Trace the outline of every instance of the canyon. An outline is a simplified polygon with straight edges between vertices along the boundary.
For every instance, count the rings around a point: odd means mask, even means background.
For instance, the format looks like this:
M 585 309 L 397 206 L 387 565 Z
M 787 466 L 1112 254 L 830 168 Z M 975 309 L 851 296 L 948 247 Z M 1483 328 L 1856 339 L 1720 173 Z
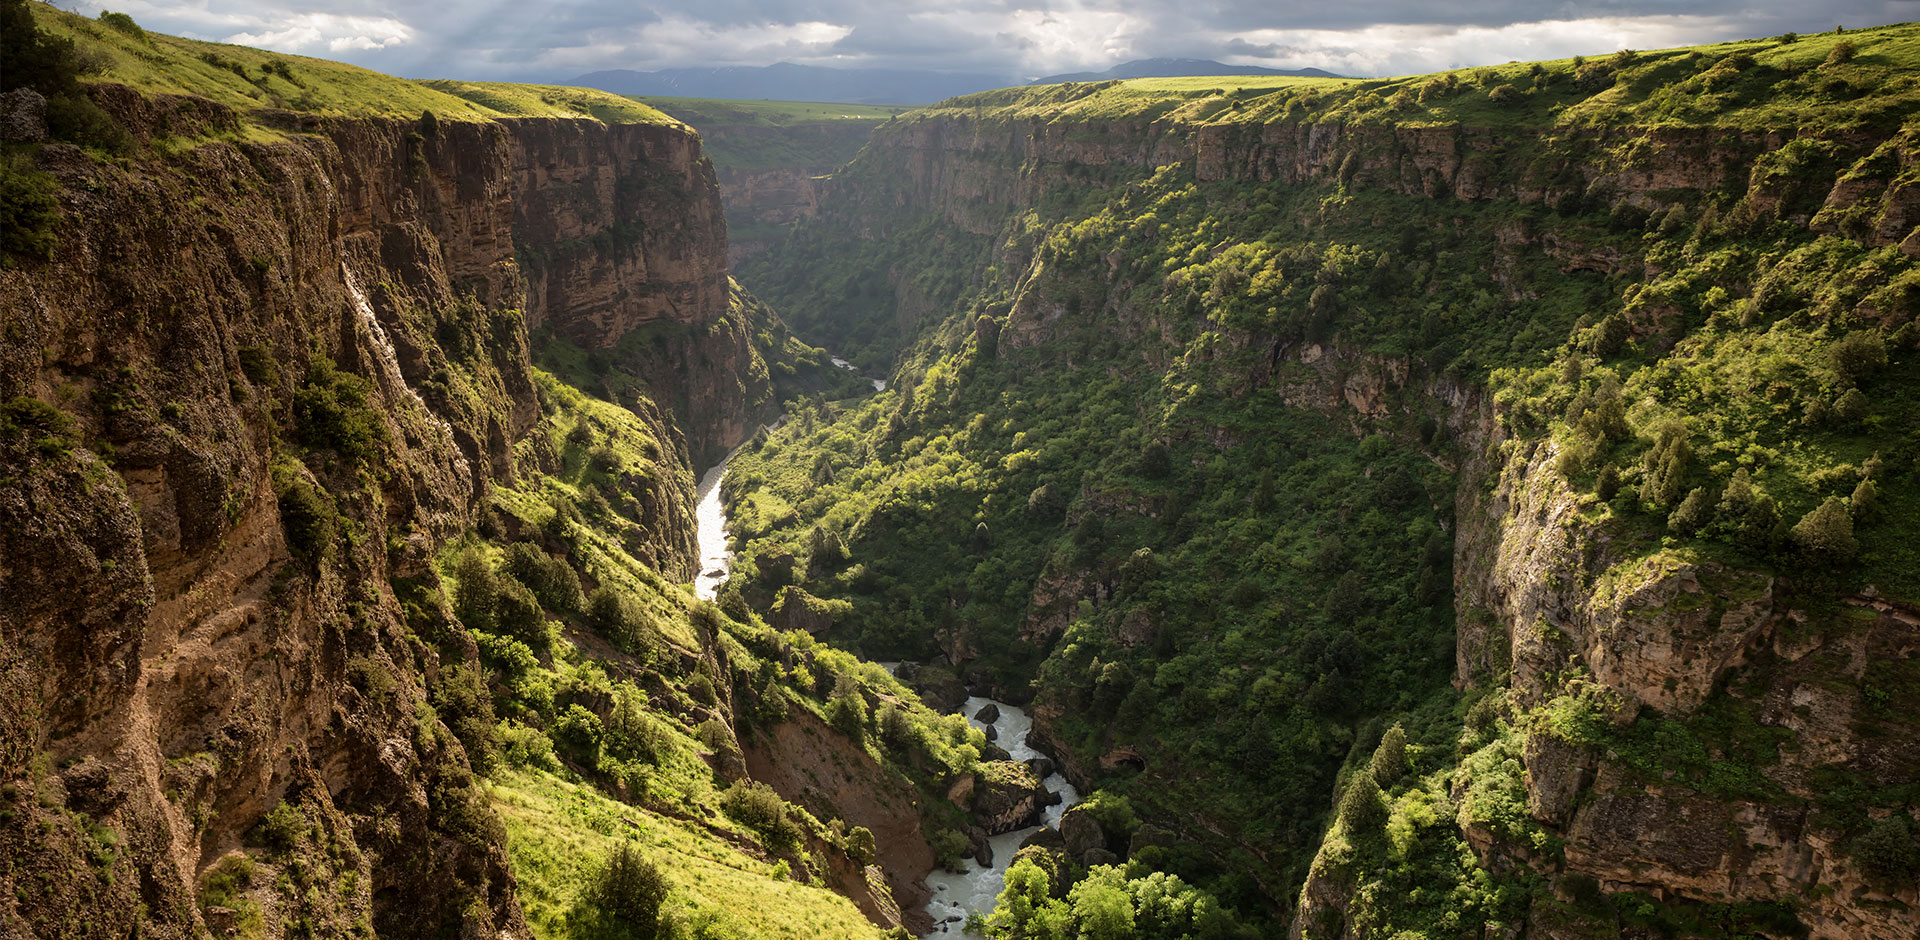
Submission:
M 52 192 L 54 240 L 8 253 L 0 282 L 0 932 L 12 936 L 583 936 L 630 930 L 596 888 L 636 845 L 669 887 L 657 929 L 671 936 L 897 936 L 970 926 L 1001 937 L 1092 936 L 1094 911 L 1121 904 L 1138 936 L 1900 938 L 1914 932 L 1918 581 L 1909 548 L 1914 505 L 1915 144 L 1897 63 L 1908 26 L 1360 83 L 1261 78 L 1175 92 L 1104 81 L 989 92 L 891 116 L 770 128 L 546 87 L 420 82 L 113 28 L 16 2 L 104 63 L 84 94 L 124 140 L 62 140 L 32 88 L 5 96 L 9 193 Z M 134 60 L 202 85 L 143 88 Z

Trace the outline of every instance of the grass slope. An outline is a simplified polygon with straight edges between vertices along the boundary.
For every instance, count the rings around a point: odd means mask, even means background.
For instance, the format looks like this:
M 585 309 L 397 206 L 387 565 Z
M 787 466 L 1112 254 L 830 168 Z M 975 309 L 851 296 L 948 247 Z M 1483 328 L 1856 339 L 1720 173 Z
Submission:
M 706 827 L 692 821 L 665 816 L 614 800 L 596 789 L 543 770 L 512 770 L 500 774 L 485 787 L 507 828 L 509 853 L 519 881 L 519 895 L 536 939 L 571 937 L 570 916 L 590 886 L 594 861 L 605 857 L 621 840 L 633 840 L 663 868 L 674 888 L 666 917 L 682 926 L 683 936 L 752 937 L 768 940 L 809 940 L 827 937 L 852 939 L 884 937 L 845 897 L 775 875 L 775 864 L 749 856 Z
M 1898 24 L 1808 36 L 1798 34 L 1647 52 L 1624 51 L 1608 56 L 1486 66 L 1424 75 L 1366 80 L 1251 76 L 1156 78 L 1012 88 L 959 97 L 910 114 L 908 120 L 954 112 L 1065 121 L 1174 119 L 1194 123 L 1326 122 L 1556 127 L 1590 124 L 1701 124 L 1742 129 L 1831 128 L 1835 131 L 1895 127 L 1920 108 L 1920 25 Z
M 267 108 L 346 116 L 416 116 L 430 110 L 443 120 L 482 121 L 511 116 L 589 117 L 611 123 L 661 123 L 671 120 L 655 110 L 621 97 L 589 89 L 444 81 L 413 81 L 334 61 L 177 37 L 71 14 L 36 1 L 28 4 L 41 31 L 73 41 L 85 68 L 85 80 L 124 84 L 146 94 L 193 95 L 245 111 Z

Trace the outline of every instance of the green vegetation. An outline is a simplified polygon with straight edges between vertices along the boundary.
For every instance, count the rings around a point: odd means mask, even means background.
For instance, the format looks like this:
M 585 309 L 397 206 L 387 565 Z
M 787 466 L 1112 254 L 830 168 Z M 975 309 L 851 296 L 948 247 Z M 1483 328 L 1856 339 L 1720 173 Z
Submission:
M 1088 766 L 1108 755 L 1096 795 L 1121 795 L 1167 840 L 1129 858 L 1126 876 L 1176 874 L 1243 918 L 1290 908 L 1310 871 L 1357 891 L 1334 917 L 1367 936 L 1448 935 L 1476 922 L 1516 924 L 1558 888 L 1485 870 L 1465 831 L 1548 858 L 1559 844 L 1527 811 L 1523 745 L 1540 727 L 1602 755 L 1628 778 L 1717 798 L 1805 806 L 1815 797 L 1782 763 L 1797 758 L 1795 733 L 1760 721 L 1786 667 L 1762 657 L 1684 716 L 1640 709 L 1630 722 L 1577 717 L 1581 668 L 1528 676 L 1550 703 L 1512 718 L 1471 717 L 1448 689 L 1455 634 L 1486 631 L 1481 614 L 1451 604 L 1453 537 L 1459 487 L 1510 486 L 1565 517 L 1595 570 L 1558 572 L 1603 606 L 1687 565 L 1703 583 L 1670 613 L 1717 618 L 1761 596 L 1842 635 L 1854 629 L 1832 600 L 1865 584 L 1901 603 L 1920 599 L 1912 388 L 1920 269 L 1898 246 L 1909 227 L 1882 199 L 1907 183 L 1917 29 L 1907 26 L 1374 81 L 1198 80 L 1099 83 L 988 91 L 896 117 L 838 178 L 844 197 L 741 276 L 803 332 L 863 362 L 894 362 L 893 387 L 869 401 L 814 404 L 738 457 L 726 486 L 740 558 L 734 585 L 750 608 L 770 612 L 796 596 L 846 604 L 824 636 L 875 658 L 961 657 L 956 670 L 1051 714 L 1049 733 Z M 1027 154 L 969 153 L 949 173 L 982 185 L 927 197 L 904 164 L 946 121 L 976 133 L 1040 133 Z M 1600 904 L 1619 923 L 1764 925 L 1792 913 L 1631 901 Z M 1839 837 L 1868 839 L 1867 815 L 1901 807 L 1904 791 L 1857 789 Z M 1056 882 L 1052 916 L 1036 898 L 1007 930 L 1081 932 Z M 1890 675 L 1867 699 L 1883 712 L 1910 684 Z M 1540 637 L 1554 666 L 1583 651 L 1563 635 Z M 1470 679 L 1501 685 L 1522 665 L 1498 660 Z M 1195 158 L 1156 167 L 1129 162 L 1152 147 Z M 1422 162 L 1429 145 L 1459 158 L 1443 171 Z M 1467 389 L 1485 392 L 1494 425 L 1482 424 Z M 1309 124 L 1346 127 L 1308 148 Z M 1858 678 L 1802 667 L 1852 690 Z M 1739 171 L 1684 176 L 1714 160 Z
M 1824 131 L 1895 131 L 1920 105 L 1920 90 L 1907 75 L 1920 50 L 1920 39 L 1910 24 L 1807 36 L 1777 37 L 1646 52 L 1623 50 L 1611 56 L 1486 66 L 1418 76 L 1361 80 L 1265 76 L 1154 78 L 1011 88 L 960 97 L 909 114 L 907 120 L 924 121 L 958 113 L 1087 125 L 1096 134 L 1095 122 L 1167 119 L 1214 124 L 1317 123 L 1408 126 L 1458 124 L 1472 127 L 1684 124 L 1742 128 L 1818 128 Z
M 3 91 L 24 83 L 40 89 L 50 97 L 50 115 L 72 113 L 72 126 L 124 142 L 124 132 L 87 100 L 76 81 L 121 83 L 146 94 L 181 94 L 198 96 L 246 112 L 264 107 L 334 115 L 416 117 L 427 112 L 440 120 L 482 121 L 511 116 L 587 117 L 610 123 L 659 123 L 670 120 L 656 110 L 629 99 L 592 89 L 450 81 L 409 81 L 338 62 L 145 32 L 124 13 L 106 13 L 94 21 L 30 0 L 6 0 L 7 71 Z M 57 92 L 75 103 L 69 113 L 52 101 Z M 43 38 L 33 47 L 33 31 L 19 27 L 30 20 Z M 45 74 L 57 75 L 58 86 L 43 87 Z M 56 118 L 55 136 L 64 136 Z
M 877 938 L 883 936 L 848 900 L 825 889 L 774 877 L 775 864 L 754 860 L 696 823 L 622 803 L 593 788 L 542 771 L 516 770 L 500 774 L 486 787 L 505 824 L 521 902 L 536 938 L 658 937 L 691 940 L 746 938 L 808 940 L 818 937 Z M 622 851 L 634 851 L 662 876 L 663 886 L 635 865 L 631 881 L 646 893 L 622 895 L 640 903 L 623 918 L 603 906 L 609 870 Z M 644 914 L 644 901 L 660 895 L 657 927 L 651 934 L 638 929 L 632 914 Z M 581 859 L 603 861 L 582 866 Z
M 423 80 L 414 84 L 456 97 L 498 115 L 589 118 L 610 124 L 648 124 L 667 123 L 672 119 L 660 110 L 635 100 L 592 89 L 558 86 L 448 80 Z

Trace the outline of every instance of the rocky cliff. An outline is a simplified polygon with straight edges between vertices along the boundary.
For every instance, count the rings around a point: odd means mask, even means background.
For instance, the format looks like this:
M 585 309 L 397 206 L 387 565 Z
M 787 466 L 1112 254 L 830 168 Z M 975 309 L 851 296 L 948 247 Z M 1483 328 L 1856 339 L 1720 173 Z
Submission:
M 414 632 L 424 628 L 391 587 L 422 576 L 439 543 L 474 523 L 494 480 L 512 471 L 511 446 L 539 414 L 527 338 L 530 325 L 595 348 L 662 321 L 691 332 L 683 350 L 729 381 L 696 391 L 671 372 L 653 376 L 661 392 L 732 417 L 697 435 L 704 452 L 738 441 L 755 387 L 746 338 L 705 339 L 731 314 L 718 200 L 695 134 L 680 125 L 610 126 L 591 120 L 416 121 L 271 112 L 244 117 L 211 102 L 96 86 L 94 98 L 137 138 L 132 157 L 107 161 L 65 144 L 40 146 L 34 165 L 57 180 L 64 219 L 53 257 L 0 269 L 0 399 L 11 401 L 0 503 L 0 670 L 4 670 L 4 819 L 0 829 L 1 933 L 44 936 L 197 936 L 234 912 L 202 901 L 208 873 L 243 846 L 268 846 L 251 884 L 293 883 L 272 920 L 327 932 L 370 929 L 382 935 L 526 936 L 499 830 L 459 744 L 429 706 L 428 687 L 456 666 Z M 642 481 L 662 571 L 692 571 L 690 473 Z M 267 129 L 233 141 L 244 122 Z
M 1493 918 L 1508 936 L 1599 937 L 1636 929 L 1889 937 L 1912 931 L 1911 765 L 1891 702 L 1905 700 L 1912 587 L 1886 516 L 1854 511 L 1861 557 L 1823 552 L 1808 527 L 1820 505 L 1844 514 L 1913 469 L 1874 424 L 1829 424 L 1827 402 L 1883 379 L 1840 363 L 1839 338 L 1859 331 L 1889 369 L 1910 369 L 1914 307 L 1891 287 L 1910 267 L 1913 225 L 1903 178 L 1912 145 L 1895 120 L 1771 122 L 1741 112 L 1649 126 L 1630 117 L 1717 62 L 1743 69 L 1752 62 L 1712 51 L 1685 59 L 1688 71 L 1567 85 L 1536 68 L 1534 90 L 1570 96 L 1559 107 L 1613 120 L 1395 120 L 1456 87 L 1435 77 L 1394 88 L 1151 96 L 1101 84 L 989 94 L 905 117 L 879 129 L 865 154 L 833 179 L 805 249 L 756 273 L 755 287 L 819 330 L 889 335 L 935 386 L 900 398 L 888 430 L 902 440 L 966 397 L 968 374 L 996 355 L 1093 382 L 1166 374 L 1168 416 L 1194 395 L 1219 410 L 1184 424 L 1151 411 L 1141 424 L 1211 474 L 1258 433 L 1203 391 L 1234 404 L 1270 395 L 1355 433 L 1415 446 L 1452 473 L 1453 680 L 1479 708 L 1468 749 L 1431 780 L 1431 805 L 1383 773 L 1397 842 L 1363 888 L 1370 842 L 1339 824 L 1308 879 L 1295 929 L 1317 937 L 1387 935 L 1410 843 L 1429 805 L 1482 872 L 1518 886 Z M 1012 492 L 1031 518 L 1064 519 L 1080 550 L 1058 543 L 1039 571 L 1018 639 L 1053 654 L 1035 710 L 1041 729 L 1085 785 L 1101 752 L 1137 738 L 1152 786 L 1174 786 L 1190 765 L 1164 770 L 1151 735 L 1123 724 L 1143 688 L 1192 711 L 1205 677 L 1125 671 L 1210 597 L 1142 604 L 1122 618 L 1130 572 L 1077 537 L 1091 515 L 1145 542 L 1148 522 L 1193 509 L 1159 483 L 1106 492 L 1088 469 L 1076 493 Z M 953 587 L 933 635 L 949 654 L 992 657 L 962 611 L 984 587 Z M 1729 365 L 1762 342 L 1778 343 L 1772 417 L 1745 410 L 1754 379 Z M 998 543 L 1019 513 L 995 515 L 989 486 L 955 500 L 977 514 L 976 550 Z M 1201 841 L 1263 851 L 1198 806 L 1172 824 Z M 971 447 L 1055 389 L 1024 390 L 971 425 Z M 1041 437 L 1023 433 L 992 470 L 1055 460 Z M 1767 64 L 1775 91 L 1835 79 L 1808 72 Z M 1470 341 L 1446 338 L 1462 324 L 1507 322 L 1514 330 Z M 1259 561 L 1229 596 L 1261 600 Z M 1077 715 L 1103 699 L 1114 724 L 1095 730 Z M 1525 822 L 1489 810 L 1496 795 L 1525 806 Z M 878 512 L 855 531 L 911 524 Z M 1379 730 L 1354 743 L 1361 773 Z M 1304 691 L 1299 675 L 1269 676 L 1277 688 Z M 1750 471 L 1779 507 L 1744 490 Z M 1130 576 L 1150 579 L 1157 543 Z M 1288 599 L 1290 619 L 1322 601 Z M 1225 588 L 1242 572 L 1207 572 Z

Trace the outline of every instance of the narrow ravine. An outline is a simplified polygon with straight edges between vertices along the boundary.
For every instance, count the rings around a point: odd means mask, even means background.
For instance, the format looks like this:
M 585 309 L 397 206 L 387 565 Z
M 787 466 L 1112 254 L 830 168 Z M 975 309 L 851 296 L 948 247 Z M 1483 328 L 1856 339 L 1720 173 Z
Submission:
M 1061 800 L 1043 809 L 1040 824 L 989 837 L 992 864 L 984 867 L 972 858 L 964 859 L 962 872 L 935 870 L 924 879 L 933 893 L 925 908 L 934 925 L 929 936 L 985 940 L 985 935 L 965 929 L 969 914 L 989 915 L 1005 882 L 1006 872 L 1023 841 L 1044 828 L 1057 828 L 1066 811 L 1079 802 L 1079 791 L 1058 771 L 1042 780 L 1046 789 L 1059 794 Z M 694 582 L 696 596 L 711 601 L 729 576 L 732 556 L 728 543 L 727 518 L 720 488 L 737 448 L 703 474 L 697 489 L 696 523 L 699 569 Z M 974 718 L 990 703 L 998 708 L 998 716 L 993 723 L 993 739 L 1015 761 L 1024 762 L 1047 756 L 1027 743 L 1032 721 L 1024 709 L 986 697 L 970 695 L 961 710 L 971 725 L 984 731 L 989 725 Z M 859 373 L 847 360 L 835 357 L 831 360 L 836 367 Z M 876 392 L 886 389 L 886 380 L 870 379 Z M 890 673 L 900 664 L 884 663 Z
M 969 913 L 990 914 L 1005 883 L 1006 872 L 1024 839 L 1046 827 L 1057 828 L 1065 812 L 1079 801 L 1078 791 L 1057 771 L 1043 780 L 1045 788 L 1060 795 L 1061 801 L 1044 809 L 1041 824 L 990 837 L 992 866 L 982 866 L 970 858 L 963 862 L 965 870 L 957 874 L 938 869 L 925 878 L 934 895 L 925 908 L 935 923 L 931 936 L 984 939 L 984 935 L 964 929 Z M 972 726 L 985 730 L 986 724 L 972 718 L 988 703 L 998 706 L 999 715 L 993 725 L 997 734 L 996 743 L 1006 749 L 1012 760 L 1023 762 L 1046 756 L 1026 743 L 1032 720 L 1023 709 L 985 697 L 970 696 L 962 709 Z

